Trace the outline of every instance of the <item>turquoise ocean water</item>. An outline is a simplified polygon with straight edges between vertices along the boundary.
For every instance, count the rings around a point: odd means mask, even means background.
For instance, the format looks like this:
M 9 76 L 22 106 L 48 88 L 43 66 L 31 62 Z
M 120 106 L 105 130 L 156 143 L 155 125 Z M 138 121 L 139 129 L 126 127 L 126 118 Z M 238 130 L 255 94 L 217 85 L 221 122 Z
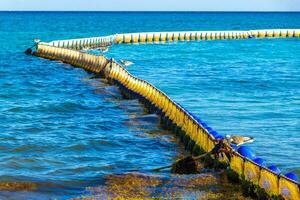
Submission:
M 83 194 L 85 186 L 101 184 L 104 175 L 115 173 L 124 173 L 134 169 L 150 169 L 168 164 L 185 153 L 182 146 L 175 141 L 172 133 L 162 130 L 156 117 L 145 113 L 142 106 L 135 100 L 124 100 L 116 88 L 108 85 L 103 80 L 89 79 L 92 75 L 82 70 L 59 62 L 51 61 L 25 55 L 23 51 L 31 45 L 34 38 L 39 38 L 43 41 L 115 34 L 115 33 L 157 31 L 226 30 L 268 29 L 275 28 L 300 28 L 300 13 L 135 13 L 67 12 L 0 12 L 0 149 L 0 181 L 22 181 L 37 182 L 42 186 L 40 190 L 32 194 L 20 192 L 16 193 L 4 191 L 0 192 L 1 200 L 16 194 L 21 199 L 27 195 L 39 196 L 35 199 L 54 197 L 64 198 Z M 294 171 L 300 175 L 300 43 L 299 39 L 206 41 L 171 44 L 139 45 L 115 45 L 104 55 L 117 59 L 127 59 L 134 62 L 128 69 L 132 74 L 151 82 L 223 135 L 233 133 L 255 137 L 255 142 L 249 145 L 258 155 L 266 160 L 268 165 L 275 164 L 284 172 Z

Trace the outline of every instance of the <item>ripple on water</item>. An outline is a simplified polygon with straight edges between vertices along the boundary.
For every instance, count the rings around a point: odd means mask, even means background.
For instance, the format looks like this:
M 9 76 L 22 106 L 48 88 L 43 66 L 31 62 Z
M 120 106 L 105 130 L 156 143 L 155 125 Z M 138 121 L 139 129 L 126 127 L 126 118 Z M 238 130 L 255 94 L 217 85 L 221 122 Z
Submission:
M 68 146 L 64 148 L 65 150 L 70 151 L 75 151 L 88 150 L 89 148 L 90 147 L 86 144 L 75 144 Z
M 11 149 L 11 152 L 16 153 L 34 152 L 40 153 L 45 152 L 47 152 L 49 147 L 50 146 L 41 146 L 34 144 L 25 144 L 27 145 L 23 145 L 13 149 L 12 151 Z
M 83 105 L 79 103 L 71 102 L 59 102 L 61 103 L 57 103 L 48 105 L 44 105 L 39 108 L 40 109 L 46 112 L 63 113 L 70 112 L 74 112 L 74 111 L 82 109 L 83 110 L 87 108 Z

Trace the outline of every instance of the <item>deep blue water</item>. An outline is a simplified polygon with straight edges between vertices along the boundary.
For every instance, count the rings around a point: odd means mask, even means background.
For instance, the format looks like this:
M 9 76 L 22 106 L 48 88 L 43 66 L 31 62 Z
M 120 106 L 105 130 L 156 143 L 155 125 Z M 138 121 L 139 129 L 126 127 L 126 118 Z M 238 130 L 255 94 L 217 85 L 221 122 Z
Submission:
M 37 199 L 52 197 L 67 197 L 82 194 L 85 186 L 100 184 L 105 174 L 128 172 L 133 169 L 149 169 L 169 164 L 177 157 L 185 153 L 181 146 L 174 139 L 172 134 L 160 128 L 156 117 L 145 113 L 142 106 L 135 100 L 124 100 L 116 88 L 106 84 L 105 80 L 89 79 L 92 75 L 80 69 L 65 64 L 24 55 L 23 51 L 31 45 L 34 38 L 39 38 L 43 41 L 105 35 L 128 32 L 198 30 L 228 30 L 284 28 L 300 28 L 300 13 L 113 13 L 81 12 L 77 13 L 47 12 L 32 13 L 0 12 L 0 86 L 0 181 L 33 181 L 45 186 L 40 190 Z M 140 45 L 114 45 L 105 56 L 134 61 L 135 65 L 127 67 L 131 73 L 149 81 L 168 94 L 223 135 L 230 133 L 254 136 L 256 140 L 251 146 L 259 156 L 267 160 L 268 164 L 276 164 L 285 172 L 291 171 L 300 172 L 300 119 L 300 39 L 269 39 L 263 40 L 209 41 L 172 44 Z M 21 193 L 0 192 L 0 198 L 4 199 L 12 195 L 26 195 Z

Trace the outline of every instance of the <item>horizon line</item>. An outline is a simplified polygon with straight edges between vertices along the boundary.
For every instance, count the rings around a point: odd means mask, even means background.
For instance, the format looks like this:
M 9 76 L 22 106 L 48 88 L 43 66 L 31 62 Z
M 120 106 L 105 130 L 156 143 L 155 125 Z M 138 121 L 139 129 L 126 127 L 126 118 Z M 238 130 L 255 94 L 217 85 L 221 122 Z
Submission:
M 208 12 L 206 13 L 213 12 L 242 12 L 246 13 L 257 12 L 261 13 L 276 12 L 280 13 L 281 12 L 285 12 L 296 13 L 300 12 L 300 10 L 298 11 L 290 11 L 286 10 L 275 11 L 277 10 L 271 11 L 273 10 L 267 11 L 256 11 L 252 10 L 246 11 L 233 11 L 235 10 L 229 11 L 221 11 L 217 10 L 213 11 L 203 11 L 199 10 L 199 11 L 194 10 L 190 11 L 182 10 L 174 10 L 170 11 L 166 10 L 157 11 L 153 10 L 115 10 L 106 11 L 102 10 L 0 10 L 0 12 Z

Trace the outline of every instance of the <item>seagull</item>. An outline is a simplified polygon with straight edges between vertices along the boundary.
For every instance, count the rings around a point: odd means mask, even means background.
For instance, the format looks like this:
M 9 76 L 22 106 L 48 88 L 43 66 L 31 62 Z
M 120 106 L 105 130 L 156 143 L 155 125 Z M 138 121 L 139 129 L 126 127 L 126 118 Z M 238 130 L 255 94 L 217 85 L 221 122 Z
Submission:
M 34 39 L 35 44 L 36 43 L 40 43 L 42 41 L 39 39 Z
M 109 48 L 108 46 L 104 46 L 99 48 L 102 53 L 108 52 Z
M 120 61 L 124 66 L 128 66 L 134 64 L 133 62 L 126 60 L 120 60 Z
M 91 49 L 88 47 L 83 47 L 82 49 L 83 51 L 87 51 Z
M 228 142 L 236 145 L 239 146 L 243 144 L 253 142 L 254 140 L 254 138 L 253 137 L 249 137 L 236 135 L 226 135 L 226 139 Z

